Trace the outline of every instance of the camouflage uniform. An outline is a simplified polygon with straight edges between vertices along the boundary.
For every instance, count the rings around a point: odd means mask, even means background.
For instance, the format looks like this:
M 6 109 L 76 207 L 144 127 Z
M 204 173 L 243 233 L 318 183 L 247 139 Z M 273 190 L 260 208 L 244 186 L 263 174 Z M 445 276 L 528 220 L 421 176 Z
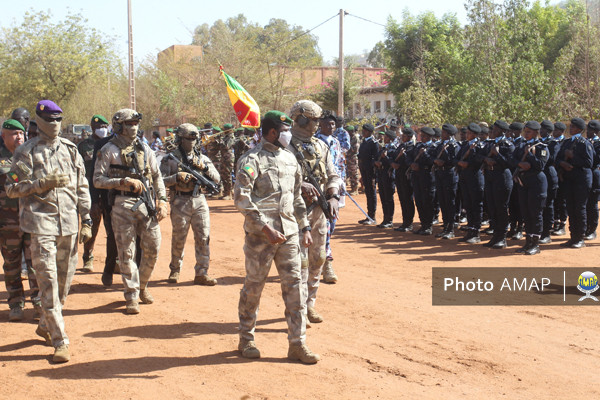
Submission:
M 117 133 L 101 150 L 95 165 L 93 182 L 95 187 L 102 189 L 113 189 L 114 202 L 111 213 L 113 228 L 117 245 L 120 269 L 125 289 L 125 299 L 129 301 L 138 299 L 140 290 L 145 290 L 157 260 L 161 239 L 161 233 L 156 217 L 150 217 L 145 204 L 141 203 L 135 211 L 131 209 L 141 200 L 139 196 L 124 189 L 121 185 L 121 180 L 125 178 L 139 179 L 140 175 L 135 170 L 130 154 L 134 152 L 142 169 L 142 173 L 147 179 L 157 198 L 166 201 L 166 192 L 155 154 L 148 145 L 136 138 L 132 140 Z M 138 270 L 134 257 L 136 251 L 136 236 L 140 236 L 141 242 L 142 256 Z
M 353 194 L 357 194 L 359 183 L 358 158 L 358 152 L 360 144 L 360 139 L 358 134 L 354 132 L 349 132 L 350 136 L 350 149 L 347 151 L 346 156 L 347 176 L 350 182 L 351 191 Z
M 38 326 L 45 332 L 49 332 L 54 348 L 70 342 L 65 331 L 62 308 L 68 294 L 77 263 L 77 237 L 79 222 L 78 213 L 82 221 L 89 220 L 90 198 L 83 160 L 72 141 L 59 137 L 51 138 L 39 130 L 39 136 L 29 140 L 16 149 L 5 188 L 9 197 L 19 199 L 21 231 L 31 233 L 31 254 L 32 262 L 38 282 L 43 313 Z M 54 171 L 68 175 L 67 186 L 46 190 L 42 188 L 41 180 Z
M 32 303 L 38 307 L 40 303 L 39 290 L 31 262 L 30 243 L 30 235 L 21 231 L 19 225 L 19 202 L 15 199 L 8 198 L 4 186 L 12 161 L 12 154 L 4 145 L 0 145 L 0 248 L 4 262 L 3 266 L 5 283 L 8 294 L 8 301 L 10 309 L 17 306 L 23 308 L 25 304 L 25 295 L 21 275 L 21 260 L 24 253 L 27 268 Z
M 288 326 L 288 339 L 291 344 L 304 344 L 306 336 L 306 316 L 304 310 L 305 298 L 301 286 L 300 250 L 298 228 L 308 226 L 305 206 L 301 196 L 301 171 L 293 155 L 264 140 L 241 158 L 238 164 L 237 177 L 234 193 L 235 205 L 245 217 L 244 229 L 246 233 L 244 246 L 246 275 L 239 302 L 240 338 L 253 341 L 260 298 L 273 260 L 280 276 L 283 299 L 285 303 L 285 314 Z M 271 244 L 262 230 L 266 223 L 281 233 L 288 239 L 282 244 Z
M 195 197 L 193 193 L 195 184 L 193 180 L 187 183 L 177 182 L 177 173 L 181 171 L 174 160 L 165 157 L 162 161 L 161 168 L 165 185 L 171 188 L 171 215 L 172 230 L 171 261 L 169 267 L 173 271 L 180 271 L 183 259 L 186 239 L 191 224 L 195 242 L 195 255 L 196 259 L 195 270 L 195 276 L 207 275 L 210 257 L 209 243 L 210 225 L 209 209 L 204 194 L 199 192 Z M 204 172 L 193 166 L 203 164 L 207 169 L 205 173 L 212 181 L 218 184 L 220 179 L 218 172 L 208 157 L 201 154 L 196 150 L 184 157 L 184 151 L 180 147 L 172 152 L 177 158 L 201 174 Z
M 218 168 L 222 183 L 224 197 L 231 197 L 233 186 L 232 174 L 234 167 L 235 156 L 233 146 L 235 142 L 235 138 L 233 132 L 223 134 L 217 141 L 220 158 L 220 162 Z

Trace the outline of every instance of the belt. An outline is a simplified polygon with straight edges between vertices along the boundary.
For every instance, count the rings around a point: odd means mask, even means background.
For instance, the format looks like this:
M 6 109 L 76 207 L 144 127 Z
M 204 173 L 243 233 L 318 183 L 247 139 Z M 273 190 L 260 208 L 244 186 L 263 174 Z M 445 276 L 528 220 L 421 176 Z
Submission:
M 175 191 L 175 195 L 190 196 L 192 196 L 193 192 L 193 191 L 186 192 L 182 191 Z

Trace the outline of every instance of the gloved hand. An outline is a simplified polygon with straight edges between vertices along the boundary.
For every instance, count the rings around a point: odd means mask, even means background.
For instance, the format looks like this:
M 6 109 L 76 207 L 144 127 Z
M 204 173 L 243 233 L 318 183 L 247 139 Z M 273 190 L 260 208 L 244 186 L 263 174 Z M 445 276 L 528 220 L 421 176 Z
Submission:
M 121 190 L 130 191 L 137 194 L 141 194 L 144 189 L 144 187 L 141 181 L 137 179 L 129 178 L 122 178 L 120 184 L 120 188 Z
M 160 221 L 168 216 L 168 203 L 164 201 L 160 200 L 158 203 L 157 212 L 157 217 L 158 221 Z
M 186 172 L 178 172 L 177 175 L 177 181 L 181 183 L 186 183 L 190 182 L 193 177 L 192 175 Z
M 205 171 L 206 167 L 205 165 L 199 157 L 195 162 L 192 163 L 192 166 L 196 169 L 200 170 L 201 171 Z
M 58 168 L 51 173 L 42 178 L 39 179 L 39 184 L 40 188 L 44 191 L 56 188 L 57 187 L 63 187 L 67 185 L 69 181 L 68 175 L 66 174 L 58 173 Z
M 92 227 L 87 224 L 82 224 L 82 226 L 79 235 L 79 244 L 84 243 L 88 241 L 92 238 Z

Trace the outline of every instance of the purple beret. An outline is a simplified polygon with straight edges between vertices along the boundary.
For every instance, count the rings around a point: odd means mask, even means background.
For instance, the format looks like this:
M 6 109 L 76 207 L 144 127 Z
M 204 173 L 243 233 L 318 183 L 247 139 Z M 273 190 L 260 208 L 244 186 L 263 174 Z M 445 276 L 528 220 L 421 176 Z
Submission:
M 40 113 L 43 112 L 51 114 L 58 113 L 62 113 L 63 111 L 57 104 L 50 100 L 43 100 L 39 101 L 36 107 L 36 113 Z

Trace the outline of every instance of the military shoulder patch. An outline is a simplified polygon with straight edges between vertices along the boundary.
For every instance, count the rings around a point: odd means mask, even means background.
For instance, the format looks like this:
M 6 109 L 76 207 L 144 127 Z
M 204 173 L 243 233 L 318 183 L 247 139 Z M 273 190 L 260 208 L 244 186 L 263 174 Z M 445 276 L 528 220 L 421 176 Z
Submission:
M 16 164 L 17 168 L 27 177 L 29 177 L 32 173 L 31 169 L 22 161 L 18 161 Z
M 246 173 L 252 177 L 256 176 L 255 175 L 255 170 L 250 166 L 248 165 L 243 167 L 243 170 L 247 172 Z
M 13 172 L 9 172 L 8 175 L 8 176 L 12 181 L 16 183 L 19 182 L 19 179 L 17 174 Z

